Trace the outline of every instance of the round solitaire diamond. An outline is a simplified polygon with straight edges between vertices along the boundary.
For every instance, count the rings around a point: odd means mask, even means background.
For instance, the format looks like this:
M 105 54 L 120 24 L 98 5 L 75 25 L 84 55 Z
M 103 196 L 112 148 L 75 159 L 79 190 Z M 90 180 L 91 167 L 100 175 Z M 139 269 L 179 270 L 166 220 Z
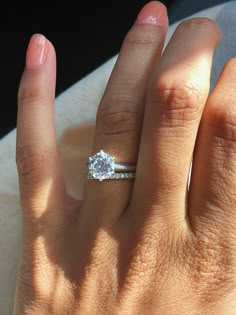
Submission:
M 101 150 L 99 150 L 101 151 L 91 157 L 89 157 L 89 161 L 88 165 L 89 173 L 92 177 L 101 181 L 109 178 L 115 173 L 114 169 L 115 165 L 115 158 Z

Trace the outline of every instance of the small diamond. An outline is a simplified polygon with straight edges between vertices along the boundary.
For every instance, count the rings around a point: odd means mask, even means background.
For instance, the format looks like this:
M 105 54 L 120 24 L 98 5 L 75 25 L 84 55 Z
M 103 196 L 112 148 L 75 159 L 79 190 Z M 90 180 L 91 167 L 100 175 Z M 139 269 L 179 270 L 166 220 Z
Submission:
M 91 157 L 89 157 L 89 161 L 88 165 L 89 173 L 92 177 L 101 181 L 109 178 L 115 173 L 114 169 L 115 165 L 115 158 L 101 150 L 99 150 L 101 151 Z

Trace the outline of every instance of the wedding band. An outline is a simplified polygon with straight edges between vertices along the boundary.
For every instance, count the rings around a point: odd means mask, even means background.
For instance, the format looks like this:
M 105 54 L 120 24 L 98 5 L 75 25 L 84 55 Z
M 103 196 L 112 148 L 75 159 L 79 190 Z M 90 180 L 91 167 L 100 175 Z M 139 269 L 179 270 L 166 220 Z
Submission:
M 96 179 L 100 181 L 102 181 L 106 179 L 130 179 L 135 178 L 135 173 L 136 167 L 133 165 L 122 163 L 117 163 L 115 162 L 116 158 L 107 153 L 102 150 L 99 151 L 99 152 L 90 157 L 89 156 L 89 160 L 87 164 L 88 168 L 87 179 Z

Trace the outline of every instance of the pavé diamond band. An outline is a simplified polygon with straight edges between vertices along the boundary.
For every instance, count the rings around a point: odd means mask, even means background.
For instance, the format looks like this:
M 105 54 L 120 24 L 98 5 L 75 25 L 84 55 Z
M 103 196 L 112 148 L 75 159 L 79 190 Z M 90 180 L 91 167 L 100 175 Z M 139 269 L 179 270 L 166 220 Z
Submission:
M 100 181 L 102 181 L 106 179 L 130 179 L 135 178 L 135 173 L 136 167 L 132 165 L 123 163 L 116 163 L 114 157 L 107 153 L 102 150 L 99 151 L 99 152 L 89 158 L 89 160 L 87 164 L 88 166 L 88 172 L 86 175 L 88 179 L 96 179 Z

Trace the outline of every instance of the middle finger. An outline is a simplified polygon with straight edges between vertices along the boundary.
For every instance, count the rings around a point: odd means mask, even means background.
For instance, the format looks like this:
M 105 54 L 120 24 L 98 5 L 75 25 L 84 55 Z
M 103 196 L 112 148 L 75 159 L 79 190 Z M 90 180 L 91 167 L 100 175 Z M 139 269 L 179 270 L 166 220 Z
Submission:
M 143 130 L 138 161 L 136 179 L 131 204 L 131 214 L 133 208 L 137 217 L 142 217 L 141 213 L 137 215 L 137 208 L 151 210 L 151 216 L 157 212 L 158 219 L 170 220 L 177 219 L 183 221 L 185 215 L 187 191 L 187 185 L 191 160 L 199 124 L 204 106 L 209 92 L 211 67 L 214 50 L 222 37 L 216 24 L 211 20 L 203 18 L 194 18 L 182 22 L 177 28 L 167 46 L 150 82 L 145 113 Z M 146 205 L 140 206 L 144 200 Z

